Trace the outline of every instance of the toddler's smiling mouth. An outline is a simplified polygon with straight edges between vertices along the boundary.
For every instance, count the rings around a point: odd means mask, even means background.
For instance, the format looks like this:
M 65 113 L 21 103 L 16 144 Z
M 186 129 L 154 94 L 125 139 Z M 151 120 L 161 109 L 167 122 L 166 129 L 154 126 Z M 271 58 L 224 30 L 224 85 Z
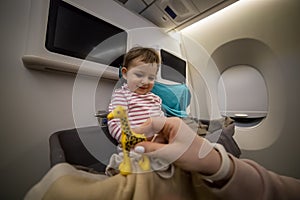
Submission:
M 143 89 L 148 89 L 148 87 L 149 86 L 145 85 L 139 84 L 141 85 L 137 85 L 138 88 Z
M 142 86 L 138 88 L 142 89 L 148 89 L 148 87 L 146 86 Z

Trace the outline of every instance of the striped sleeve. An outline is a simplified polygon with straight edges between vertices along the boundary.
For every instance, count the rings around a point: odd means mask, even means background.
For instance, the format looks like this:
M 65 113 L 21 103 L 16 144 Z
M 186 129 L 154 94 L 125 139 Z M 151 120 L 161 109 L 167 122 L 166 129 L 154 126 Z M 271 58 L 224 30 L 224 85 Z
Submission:
M 144 123 L 147 119 L 151 117 L 155 117 L 164 116 L 164 114 L 162 110 L 161 109 L 161 98 L 152 93 L 148 93 L 150 94 L 143 95 L 133 94 L 127 99 L 128 101 L 128 106 L 129 108 L 128 113 L 128 117 L 130 122 L 131 128 L 135 128 L 139 126 Z
M 162 101 L 160 97 L 152 93 L 149 93 L 145 95 L 141 95 L 134 93 L 122 90 L 116 90 L 113 94 L 111 102 L 109 106 L 109 110 L 110 112 L 118 105 L 124 106 L 128 112 L 128 118 L 131 128 L 135 128 L 143 124 L 147 119 L 151 117 L 155 117 L 164 116 L 164 113 L 161 108 Z M 113 138 L 120 141 L 121 137 L 121 124 L 119 119 L 113 119 L 108 121 L 108 125 L 109 131 Z
M 110 113 L 117 105 L 119 105 L 123 106 L 127 108 L 127 102 L 123 92 L 121 91 L 123 90 L 115 90 L 112 96 L 112 99 L 108 109 Z M 118 141 L 120 141 L 121 137 L 121 128 L 120 119 L 116 118 L 108 121 L 108 126 L 109 132 L 112 136 L 114 138 Z

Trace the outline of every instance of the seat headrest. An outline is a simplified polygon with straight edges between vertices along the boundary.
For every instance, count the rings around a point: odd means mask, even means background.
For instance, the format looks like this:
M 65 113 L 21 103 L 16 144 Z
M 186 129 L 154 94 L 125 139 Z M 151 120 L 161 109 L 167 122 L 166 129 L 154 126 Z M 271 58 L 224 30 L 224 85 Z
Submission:
M 162 106 L 167 116 L 175 116 L 183 118 L 183 117 L 187 117 L 186 109 L 189 105 L 190 104 L 191 94 L 189 89 L 186 84 L 174 84 L 176 85 L 164 84 L 159 82 L 155 82 L 152 92 L 157 95 L 162 99 Z

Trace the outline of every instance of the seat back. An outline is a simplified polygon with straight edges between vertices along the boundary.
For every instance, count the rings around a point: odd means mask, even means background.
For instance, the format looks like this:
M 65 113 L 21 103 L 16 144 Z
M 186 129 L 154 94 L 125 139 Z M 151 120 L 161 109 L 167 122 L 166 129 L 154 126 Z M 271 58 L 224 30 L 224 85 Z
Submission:
M 75 127 L 74 129 L 71 129 L 59 131 L 52 134 L 49 139 L 50 149 L 50 159 L 51 167 L 58 163 L 66 162 L 75 166 L 75 167 L 82 168 L 90 169 L 90 171 L 105 172 L 106 165 L 102 163 L 91 154 L 85 146 L 79 136 L 78 131 Z M 79 130 L 87 137 L 92 134 L 101 134 L 98 126 L 94 127 L 90 127 L 82 128 Z

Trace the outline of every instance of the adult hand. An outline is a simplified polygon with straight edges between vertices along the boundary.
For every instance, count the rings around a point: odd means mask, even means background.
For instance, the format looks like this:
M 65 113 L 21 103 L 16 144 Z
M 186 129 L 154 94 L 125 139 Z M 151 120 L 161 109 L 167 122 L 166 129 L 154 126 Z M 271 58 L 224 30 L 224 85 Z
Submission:
M 166 144 L 154 142 L 142 142 L 136 145 L 135 151 L 139 153 L 145 153 L 146 155 L 164 159 L 169 163 L 173 163 L 183 169 L 190 171 L 197 171 L 207 175 L 215 173 L 219 169 L 221 162 L 220 156 L 217 151 L 213 150 L 213 145 L 205 139 L 199 136 L 188 127 L 181 119 L 174 117 L 167 118 L 165 117 L 160 117 L 156 118 L 151 118 L 146 121 L 144 125 L 134 130 L 138 133 L 143 133 L 149 135 L 157 134 L 169 142 Z

